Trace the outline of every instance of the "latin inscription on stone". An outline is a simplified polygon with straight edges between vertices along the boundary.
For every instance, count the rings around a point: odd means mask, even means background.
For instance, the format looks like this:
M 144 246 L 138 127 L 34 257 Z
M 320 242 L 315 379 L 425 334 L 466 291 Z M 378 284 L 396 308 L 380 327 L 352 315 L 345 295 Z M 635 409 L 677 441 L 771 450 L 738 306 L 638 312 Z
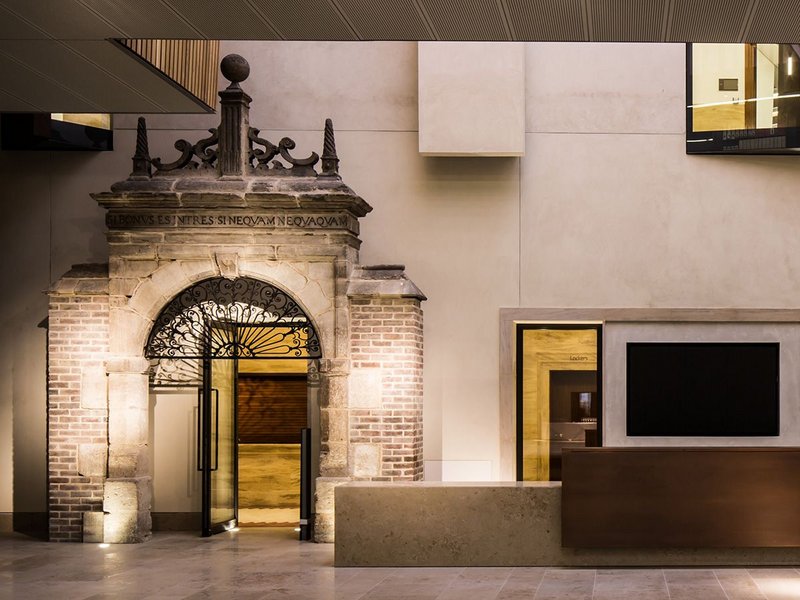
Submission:
M 197 214 L 185 215 L 108 213 L 106 220 L 107 226 L 112 229 L 129 228 L 173 227 L 237 227 L 260 228 L 299 228 L 322 229 L 354 229 L 351 217 L 345 214 L 268 215 L 262 214 Z

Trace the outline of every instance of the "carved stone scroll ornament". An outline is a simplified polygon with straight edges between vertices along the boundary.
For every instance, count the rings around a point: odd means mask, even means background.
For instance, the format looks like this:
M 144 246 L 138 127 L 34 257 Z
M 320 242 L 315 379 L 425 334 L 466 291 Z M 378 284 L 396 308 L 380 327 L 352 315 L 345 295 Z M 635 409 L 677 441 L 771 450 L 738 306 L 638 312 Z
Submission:
M 310 156 L 304 159 L 295 159 L 289 152 L 296 147 L 296 143 L 290 138 L 286 137 L 282 138 L 277 146 L 259 136 L 260 130 L 256 128 L 250 127 L 248 137 L 251 148 L 250 153 L 250 161 L 256 161 L 256 173 L 267 171 L 271 174 L 278 175 L 309 176 L 318 175 L 313 167 L 319 160 L 319 155 L 313 151 Z M 291 168 L 287 168 L 279 161 L 273 161 L 273 165 L 270 169 L 268 162 L 279 155 L 291 165 Z M 254 144 L 264 146 L 264 149 L 252 147 Z
M 180 157 L 175 161 L 165 164 L 158 158 L 154 158 L 151 162 L 156 168 L 158 172 L 166 172 L 174 170 L 187 168 L 192 169 L 213 169 L 217 156 L 217 150 L 210 148 L 218 143 L 218 132 L 216 128 L 212 128 L 208 130 L 211 135 L 207 138 L 202 139 L 193 145 L 189 142 L 182 139 L 175 142 L 174 147 L 182 153 Z M 197 162 L 192 159 L 196 157 L 202 162 Z
M 286 136 L 276 145 L 261 137 L 259 128 L 247 127 L 250 99 L 238 84 L 249 76 L 249 65 L 243 57 L 236 55 L 228 55 L 221 61 L 221 72 L 232 84 L 220 93 L 223 109 L 230 104 L 237 110 L 223 111 L 219 128 L 208 129 L 210 136 L 193 144 L 183 138 L 175 142 L 174 147 L 181 153 L 178 159 L 164 164 L 160 158 L 149 158 L 145 120 L 140 118 L 137 130 L 137 141 L 132 179 L 150 178 L 150 165 L 156 168 L 155 176 L 176 171 L 217 172 L 227 173 L 225 165 L 232 161 L 234 174 L 248 173 L 255 176 L 283 176 L 339 178 L 338 166 L 332 121 L 328 118 L 325 123 L 324 144 L 322 160 L 322 173 L 318 175 L 314 167 L 320 160 L 320 156 L 314 151 L 306 158 L 299 159 L 292 156 L 291 152 L 296 146 L 295 141 Z M 241 146 L 235 139 L 242 139 L 236 135 L 224 137 L 229 134 L 246 131 L 247 136 L 245 152 L 239 153 Z M 279 155 L 289 166 L 274 159 Z M 230 137 L 234 142 L 226 142 Z M 224 143 L 220 146 L 221 137 Z

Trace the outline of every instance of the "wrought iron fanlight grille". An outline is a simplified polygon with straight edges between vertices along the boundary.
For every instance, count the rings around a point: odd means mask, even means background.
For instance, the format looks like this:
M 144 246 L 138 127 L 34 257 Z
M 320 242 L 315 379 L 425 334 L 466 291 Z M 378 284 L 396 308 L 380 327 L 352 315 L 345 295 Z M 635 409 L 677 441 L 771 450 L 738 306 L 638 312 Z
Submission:
M 155 321 L 146 346 L 146 356 L 154 361 L 154 379 L 188 383 L 199 374 L 201 361 L 208 359 L 264 358 L 287 358 L 306 359 L 319 358 L 321 354 L 319 338 L 312 324 L 300 306 L 286 293 L 273 285 L 247 277 L 228 279 L 220 277 L 204 280 L 183 291 L 166 305 Z

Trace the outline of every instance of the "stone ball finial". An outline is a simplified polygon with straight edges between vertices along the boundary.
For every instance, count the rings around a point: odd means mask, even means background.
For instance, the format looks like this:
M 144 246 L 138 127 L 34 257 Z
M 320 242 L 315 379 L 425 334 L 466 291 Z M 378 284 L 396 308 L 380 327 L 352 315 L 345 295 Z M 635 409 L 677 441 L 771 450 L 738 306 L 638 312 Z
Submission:
M 220 64 L 221 71 L 224 77 L 230 81 L 235 85 L 247 79 L 250 72 L 250 67 L 248 61 L 242 56 L 235 54 L 229 54 L 223 58 Z

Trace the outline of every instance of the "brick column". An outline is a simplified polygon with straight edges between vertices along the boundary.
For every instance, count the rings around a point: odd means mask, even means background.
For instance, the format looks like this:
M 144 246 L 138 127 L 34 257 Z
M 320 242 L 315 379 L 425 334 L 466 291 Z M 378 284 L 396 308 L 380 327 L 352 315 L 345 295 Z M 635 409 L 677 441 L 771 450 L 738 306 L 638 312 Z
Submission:
M 58 282 L 50 293 L 48 331 L 48 425 L 49 531 L 51 541 L 82 541 L 84 514 L 102 514 L 103 495 L 107 464 L 108 417 L 105 368 L 108 346 L 109 299 L 107 265 L 77 265 Z
M 351 356 L 352 363 L 349 400 L 350 464 L 351 474 L 354 478 L 381 481 L 420 480 L 423 475 L 422 439 L 423 361 L 423 327 L 421 301 L 426 298 L 413 283 L 405 278 L 402 265 L 359 268 L 350 286 Z

